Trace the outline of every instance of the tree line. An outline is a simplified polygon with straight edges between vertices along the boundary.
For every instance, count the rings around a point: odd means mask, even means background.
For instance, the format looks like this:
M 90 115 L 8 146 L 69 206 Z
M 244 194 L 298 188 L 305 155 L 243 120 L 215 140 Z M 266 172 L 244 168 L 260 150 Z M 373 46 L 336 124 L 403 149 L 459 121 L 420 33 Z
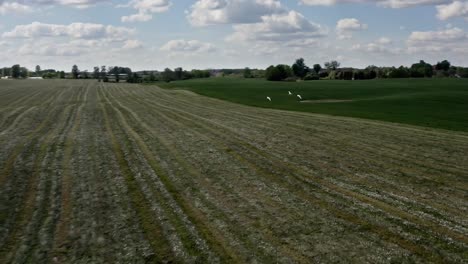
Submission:
M 325 80 L 360 80 L 392 78 L 441 78 L 445 77 L 450 78 L 468 78 L 468 68 L 453 66 L 448 60 L 444 60 L 434 65 L 432 65 L 422 60 L 408 67 L 403 66 L 397 67 L 379 67 L 371 65 L 364 69 L 348 68 L 340 68 L 341 64 L 337 61 L 324 62 L 323 67 L 319 64 L 315 64 L 311 67 L 307 66 L 303 58 L 298 58 L 291 66 L 286 64 L 272 65 L 265 70 L 248 68 L 240 69 L 196 70 L 187 71 L 180 67 L 173 69 L 166 68 L 164 71 L 143 71 L 133 72 L 130 67 L 112 66 L 95 66 L 92 72 L 88 72 L 87 70 L 81 71 L 76 64 L 72 66 L 71 72 L 57 71 L 53 69 L 42 69 L 38 64 L 34 71 L 30 71 L 26 68 L 16 64 L 11 67 L 5 67 L 0 69 L 1 76 L 8 76 L 14 78 L 41 77 L 47 79 L 58 78 L 62 79 L 66 78 L 73 79 L 94 79 L 105 82 L 117 82 L 124 81 L 132 83 L 154 82 L 161 81 L 167 82 L 192 79 L 197 78 L 208 78 L 214 76 L 220 77 L 229 76 L 249 78 L 265 78 L 270 81 Z
M 265 70 L 265 78 L 270 81 L 286 81 L 309 80 L 318 80 L 322 79 L 335 80 L 361 80 L 381 78 L 431 78 L 436 77 L 441 78 L 445 77 L 460 78 L 468 78 L 468 68 L 452 66 L 449 61 L 444 60 L 434 65 L 426 63 L 423 59 L 409 67 L 401 66 L 397 68 L 395 67 L 385 67 L 369 66 L 364 69 L 346 68 L 340 68 L 340 63 L 336 61 L 332 61 L 324 63 L 324 68 L 319 64 L 314 64 L 312 68 L 308 67 L 305 63 L 304 59 L 301 58 L 296 60 L 292 66 L 284 64 L 272 65 Z M 244 71 L 248 72 L 248 68 Z

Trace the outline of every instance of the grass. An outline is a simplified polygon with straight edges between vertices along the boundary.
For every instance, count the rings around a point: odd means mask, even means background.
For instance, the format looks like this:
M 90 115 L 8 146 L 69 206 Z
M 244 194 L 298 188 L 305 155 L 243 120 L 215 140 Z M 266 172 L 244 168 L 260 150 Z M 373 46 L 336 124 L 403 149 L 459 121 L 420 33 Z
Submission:
M 246 105 L 268 108 L 317 113 L 377 120 L 458 131 L 468 131 L 468 80 L 464 79 L 400 79 L 357 81 L 321 81 L 297 82 L 270 82 L 260 79 L 210 78 L 157 84 L 164 88 L 183 88 L 199 94 Z M 309 102 L 316 100 L 344 100 L 341 102 L 316 103 Z M 306 102 L 300 102 L 295 95 L 289 96 L 288 91 L 301 95 Z M 266 100 L 267 95 L 272 98 L 272 103 Z
M 161 89 L 157 87 L 123 83 L 119 84 L 80 80 L 25 80 L 0 83 L 0 169 L 0 217 L 0 263 L 41 263 L 45 262 L 114 263 L 309 263 L 313 262 L 392 263 L 461 263 L 468 258 L 467 213 L 466 203 L 468 160 L 467 133 L 433 129 L 408 128 L 404 125 L 322 115 L 305 115 L 301 112 L 288 112 L 234 104 L 178 89 Z M 287 95 L 287 90 L 309 97 L 315 85 L 340 85 L 346 82 L 269 83 L 258 80 L 234 80 L 240 88 L 255 83 L 267 90 L 275 103 L 285 97 L 284 105 L 316 105 L 297 102 Z M 393 97 L 398 93 L 374 94 L 370 87 L 359 98 Z M 215 92 L 225 78 L 184 83 L 210 82 Z M 355 94 L 347 97 L 329 96 L 316 98 L 359 100 Z M 258 101 L 268 106 L 264 95 L 258 95 Z M 278 85 L 278 91 L 267 87 Z M 344 94 L 343 88 L 333 88 Z

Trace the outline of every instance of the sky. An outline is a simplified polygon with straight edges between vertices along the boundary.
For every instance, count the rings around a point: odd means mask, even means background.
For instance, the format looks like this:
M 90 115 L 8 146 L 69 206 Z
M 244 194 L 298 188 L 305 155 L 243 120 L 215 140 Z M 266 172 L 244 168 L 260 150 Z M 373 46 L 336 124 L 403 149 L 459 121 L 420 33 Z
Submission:
M 94 0 L 0 0 L 0 67 L 20 64 L 33 70 L 37 64 L 43 69 L 51 68 L 70 71 L 72 65 L 77 64 L 81 70 L 90 69 L 98 65 L 130 67 L 134 70 L 159 70 L 178 67 L 186 69 L 233 68 L 265 68 L 273 64 L 292 64 L 296 58 L 303 57 L 308 65 L 334 60 L 338 60 L 343 67 L 390 66 L 410 65 L 421 60 L 432 63 L 447 59 L 455 65 L 468 66 L 468 0 L 248 0 L 124 0 L 120 1 Z

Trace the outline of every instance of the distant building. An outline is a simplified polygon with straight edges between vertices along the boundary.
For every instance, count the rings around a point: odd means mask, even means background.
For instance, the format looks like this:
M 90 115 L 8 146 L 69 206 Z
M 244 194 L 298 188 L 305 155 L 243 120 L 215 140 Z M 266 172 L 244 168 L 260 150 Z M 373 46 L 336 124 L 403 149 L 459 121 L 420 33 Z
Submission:
M 116 75 L 114 74 L 110 74 L 106 76 L 108 80 L 108 82 L 117 82 Z M 128 76 L 128 74 L 121 74 L 117 75 L 119 76 L 119 82 L 127 82 Z
M 156 71 L 146 70 L 145 71 L 141 71 L 133 72 L 137 74 L 139 78 L 143 79 L 148 78 L 152 75 L 151 74 L 154 76 L 158 76 L 159 72 L 160 71 Z

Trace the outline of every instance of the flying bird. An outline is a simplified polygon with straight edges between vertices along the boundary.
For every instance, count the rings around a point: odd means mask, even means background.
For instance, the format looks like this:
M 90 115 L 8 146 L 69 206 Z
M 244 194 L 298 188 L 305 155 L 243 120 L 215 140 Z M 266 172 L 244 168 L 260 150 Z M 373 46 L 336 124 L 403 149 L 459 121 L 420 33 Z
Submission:
M 292 95 L 291 91 L 289 91 L 289 95 Z
M 301 100 L 302 100 L 301 94 L 300 96 L 298 93 L 297 97 Z
M 273 100 L 269 97 L 267 97 L 267 100 L 271 102 Z

